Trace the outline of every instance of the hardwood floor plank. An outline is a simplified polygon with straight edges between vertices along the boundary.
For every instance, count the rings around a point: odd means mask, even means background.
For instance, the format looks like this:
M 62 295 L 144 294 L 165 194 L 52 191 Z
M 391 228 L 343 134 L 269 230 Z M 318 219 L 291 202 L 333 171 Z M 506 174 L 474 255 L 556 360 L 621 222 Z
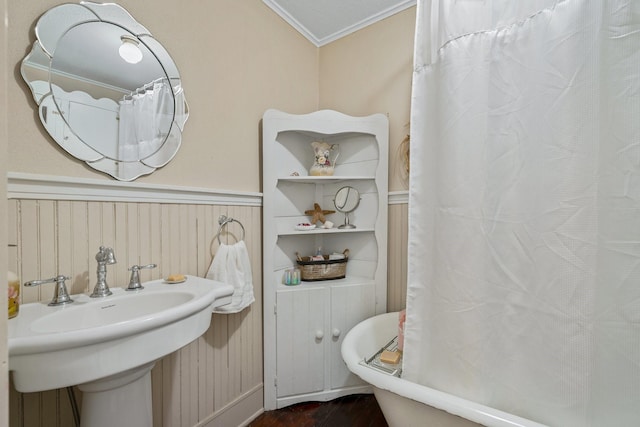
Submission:
M 250 423 L 248 427 L 389 427 L 374 396 L 370 394 L 359 394 L 340 398 L 327 402 L 305 402 L 277 410 L 266 412 Z

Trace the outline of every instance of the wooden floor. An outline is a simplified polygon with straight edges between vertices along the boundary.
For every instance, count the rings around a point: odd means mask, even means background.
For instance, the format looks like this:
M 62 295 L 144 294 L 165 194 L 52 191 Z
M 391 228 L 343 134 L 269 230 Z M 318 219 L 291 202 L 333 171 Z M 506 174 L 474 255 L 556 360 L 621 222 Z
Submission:
M 389 427 L 373 394 L 361 394 L 339 398 L 329 402 L 317 402 L 301 403 L 277 410 L 266 412 L 250 423 L 248 427 Z

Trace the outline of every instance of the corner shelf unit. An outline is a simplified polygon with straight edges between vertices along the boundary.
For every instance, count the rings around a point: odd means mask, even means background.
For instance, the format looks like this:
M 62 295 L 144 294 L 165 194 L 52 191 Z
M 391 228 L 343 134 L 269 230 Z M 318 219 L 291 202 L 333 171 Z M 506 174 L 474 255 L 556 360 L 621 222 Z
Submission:
M 364 319 L 386 311 L 387 276 L 388 162 L 388 120 L 384 114 L 355 118 L 329 109 L 303 115 L 294 115 L 270 109 L 264 113 L 262 126 L 263 178 L 264 376 L 265 409 L 270 410 L 305 401 L 326 401 L 340 396 L 368 391 L 370 387 L 348 371 L 342 359 L 340 346 L 347 331 Z M 283 271 L 296 266 L 296 253 L 305 256 L 316 253 L 319 247 L 325 253 L 349 251 L 346 278 L 336 280 L 303 282 L 295 287 L 282 284 Z M 344 186 L 353 186 L 361 195 L 360 206 L 348 216 L 355 229 L 337 229 L 344 221 L 344 215 L 338 212 L 326 216 L 335 226 L 330 229 L 295 230 L 295 225 L 310 221 L 304 213 L 318 203 L 324 209 L 335 210 L 333 200 L 337 191 Z M 314 156 L 312 141 L 322 141 L 340 146 L 333 176 L 308 176 Z

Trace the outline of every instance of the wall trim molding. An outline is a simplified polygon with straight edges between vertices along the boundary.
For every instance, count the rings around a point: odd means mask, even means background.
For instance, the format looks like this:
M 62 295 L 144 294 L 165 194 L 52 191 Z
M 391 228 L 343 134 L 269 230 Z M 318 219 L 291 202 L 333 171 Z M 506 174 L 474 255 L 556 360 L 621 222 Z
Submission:
M 262 207 L 262 193 L 211 189 L 202 188 L 138 183 L 58 176 L 11 172 L 7 172 L 7 199 L 47 200 L 102 201 L 145 203 L 198 204 L 234 206 L 247 206 Z M 388 205 L 403 204 L 408 204 L 409 194 L 407 190 L 388 192 Z
M 402 204 L 408 204 L 409 200 L 409 194 L 408 190 L 404 190 L 402 191 L 393 191 L 389 192 L 388 197 L 388 201 L 389 205 Z
M 7 193 L 8 199 L 70 200 L 79 201 L 106 201 L 146 203 L 168 203 L 222 205 L 262 206 L 262 193 L 208 189 L 203 188 L 100 180 L 95 179 L 8 172 Z

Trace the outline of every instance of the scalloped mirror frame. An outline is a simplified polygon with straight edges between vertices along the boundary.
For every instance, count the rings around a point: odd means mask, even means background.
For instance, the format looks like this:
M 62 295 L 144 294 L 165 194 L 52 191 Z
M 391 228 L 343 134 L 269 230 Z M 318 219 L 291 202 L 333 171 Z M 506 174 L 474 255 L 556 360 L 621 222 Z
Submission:
M 60 147 L 77 159 L 83 161 L 92 168 L 107 174 L 121 181 L 130 181 L 153 172 L 173 159 L 181 145 L 182 134 L 189 112 L 177 67 L 164 47 L 139 23 L 122 7 L 113 3 L 103 4 L 83 1 L 78 4 L 67 3 L 51 8 L 40 17 L 36 25 L 36 39 L 31 50 L 22 61 L 21 68 L 22 77 L 27 83 L 39 108 L 40 120 L 47 131 Z M 53 73 L 52 66 L 57 44 L 69 30 L 78 25 L 92 22 L 112 24 L 130 33 L 154 55 L 162 69 L 166 78 L 170 83 L 173 101 L 173 116 L 167 135 L 158 149 L 143 158 L 132 160 L 125 160 L 109 157 L 95 149 L 89 142 L 81 140 L 64 118 L 64 125 L 68 130 L 63 137 L 52 129 L 51 123 L 47 123 L 47 114 L 54 111 L 63 116 L 56 102 L 51 82 Z M 43 57 L 47 59 L 49 66 L 45 71 L 48 75 L 48 81 L 32 80 L 28 77 L 27 67 Z M 93 99 L 97 105 L 106 99 Z M 88 93 L 83 95 L 92 98 Z

